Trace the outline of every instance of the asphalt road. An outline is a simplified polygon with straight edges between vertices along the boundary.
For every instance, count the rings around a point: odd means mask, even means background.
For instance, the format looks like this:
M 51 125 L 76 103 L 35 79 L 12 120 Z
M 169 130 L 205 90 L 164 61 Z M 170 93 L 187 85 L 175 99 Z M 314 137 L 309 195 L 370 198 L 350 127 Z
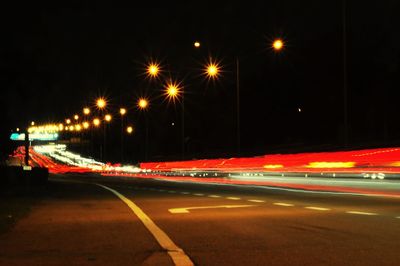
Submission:
M 0 265 L 70 265 L 74 264 L 93 265 L 172 265 L 189 261 L 196 265 L 398 265 L 400 260 L 399 244 L 400 232 L 400 198 L 374 197 L 324 193 L 297 192 L 280 189 L 238 186 L 210 185 L 193 184 L 145 179 L 117 179 L 113 177 L 99 177 L 84 175 L 52 176 L 48 192 L 40 203 L 10 231 L 0 236 Z

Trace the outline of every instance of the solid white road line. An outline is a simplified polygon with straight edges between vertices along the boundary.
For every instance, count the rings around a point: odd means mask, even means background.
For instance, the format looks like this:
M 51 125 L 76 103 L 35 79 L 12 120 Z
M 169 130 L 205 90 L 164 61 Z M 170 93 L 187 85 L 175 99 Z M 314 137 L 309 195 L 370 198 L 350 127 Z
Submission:
M 356 211 L 348 211 L 345 213 L 354 214 L 363 215 L 374 216 L 379 214 L 376 213 L 364 212 Z
M 183 250 L 176 245 L 162 229 L 161 229 L 133 202 L 115 190 L 100 184 L 96 184 L 99 186 L 113 193 L 125 203 L 142 222 L 158 242 L 162 248 L 166 250 L 176 266 L 189 266 L 194 265 L 193 263 Z
M 295 205 L 293 204 L 279 202 L 275 202 L 277 203 L 272 203 L 275 205 L 280 206 L 291 207 Z
M 221 196 L 217 195 L 210 195 L 207 197 L 214 198 L 221 198 Z
M 308 207 L 304 207 L 307 209 L 321 211 L 328 211 L 332 209 L 320 207 L 309 206 Z
M 196 193 L 192 195 L 199 196 L 204 196 L 204 194 L 200 193 Z

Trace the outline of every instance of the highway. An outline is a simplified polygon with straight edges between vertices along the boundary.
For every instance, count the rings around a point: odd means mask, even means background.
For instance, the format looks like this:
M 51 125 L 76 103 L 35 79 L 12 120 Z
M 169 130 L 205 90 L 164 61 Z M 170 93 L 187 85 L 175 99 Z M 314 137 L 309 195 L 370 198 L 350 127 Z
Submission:
M 108 177 L 92 174 L 51 175 L 48 193 L 38 205 L 33 208 L 30 215 L 22 220 L 10 231 L 0 237 L 0 265 L 7 265 L 68 265 L 74 264 L 101 265 L 107 264 L 120 265 L 323 265 L 397 265 L 400 258 L 398 247 L 400 232 L 400 199 L 393 197 L 350 195 L 339 193 L 319 192 L 239 185 L 205 184 L 126 177 Z

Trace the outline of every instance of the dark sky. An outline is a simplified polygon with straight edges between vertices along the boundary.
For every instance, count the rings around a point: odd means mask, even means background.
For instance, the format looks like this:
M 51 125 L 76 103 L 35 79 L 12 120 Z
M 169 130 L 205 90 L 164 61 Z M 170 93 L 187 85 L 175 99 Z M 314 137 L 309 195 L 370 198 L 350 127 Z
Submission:
M 117 7 L 112 5 L 84 4 L 72 7 L 61 7 L 36 4 L 31 6 L 4 6 L 1 10 L 1 112 L 6 117 L 1 129 L 3 136 L 16 127 L 22 127 L 32 120 L 40 122 L 59 121 L 80 111 L 84 105 L 92 104 L 97 96 L 106 95 L 110 101 L 112 113 L 121 105 L 130 106 L 129 120 L 137 126 L 138 140 L 143 135 L 144 115 L 133 108 L 137 97 L 145 94 L 151 98 L 151 108 L 147 114 L 152 142 L 152 153 L 158 156 L 179 152 L 180 105 L 167 104 L 162 98 L 162 80 L 153 83 L 143 76 L 144 66 L 150 59 L 161 60 L 165 75 L 181 81 L 185 89 L 185 129 L 187 152 L 195 156 L 234 154 L 236 142 L 236 96 L 235 57 L 240 59 L 240 99 L 242 150 L 247 154 L 263 154 L 280 147 L 303 147 L 319 145 L 343 145 L 343 22 L 342 1 L 305 1 L 281 0 L 276 1 L 219 1 L 150 3 L 141 7 L 135 6 Z M 349 139 L 351 145 L 370 143 L 393 144 L 400 140 L 400 128 L 398 121 L 400 110 L 398 103 L 400 48 L 398 24 L 399 4 L 394 0 L 347 2 L 347 58 Z M 216 82 L 207 82 L 201 75 L 201 65 L 210 55 L 221 62 L 223 74 Z M 285 49 L 278 54 L 269 47 L 276 36 L 285 40 Z M 193 40 L 201 41 L 201 50 L 193 47 Z

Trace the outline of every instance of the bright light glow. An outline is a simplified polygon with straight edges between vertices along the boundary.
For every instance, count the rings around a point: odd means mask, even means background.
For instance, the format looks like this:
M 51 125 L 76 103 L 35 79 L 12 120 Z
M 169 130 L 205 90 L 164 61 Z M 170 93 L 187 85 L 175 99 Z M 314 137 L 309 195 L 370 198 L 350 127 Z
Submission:
M 82 126 L 79 124 L 78 123 L 75 127 L 76 131 L 81 131 L 82 130 Z
M 72 124 L 70 127 L 69 125 L 69 130 L 72 131 L 76 130 L 75 129 L 75 128 Z
M 90 113 L 90 109 L 88 107 L 84 107 L 86 108 L 83 108 L 83 112 L 85 115 L 89 115 Z
M 196 41 L 195 43 L 194 41 L 194 47 L 199 48 L 201 46 L 200 42 Z
M 63 131 L 64 129 L 64 125 L 60 123 L 58 126 L 59 131 Z
M 139 109 L 142 109 L 143 110 L 147 108 L 149 104 L 148 100 L 144 98 L 139 98 L 138 102 L 137 106 L 138 104 Z
M 280 51 L 282 49 L 284 45 L 282 40 L 280 39 L 276 39 L 273 43 L 273 49 L 276 51 Z
M 147 72 L 148 76 L 153 77 L 153 78 L 158 76 L 158 75 L 160 71 L 160 67 L 158 63 L 152 62 L 147 66 Z
M 96 118 L 94 120 L 93 118 L 93 123 L 97 128 L 100 124 L 100 119 Z
M 89 122 L 85 121 L 86 122 L 82 122 L 84 123 L 82 124 L 84 129 L 88 129 L 90 125 Z
M 31 123 L 31 126 L 34 126 L 35 124 L 35 122 L 33 120 Z
M 66 123 L 69 124 L 71 123 L 71 120 L 70 119 L 66 119 Z
M 18 128 L 16 128 L 16 131 L 19 132 L 21 130 Z
M 203 74 L 209 79 L 216 79 L 220 76 L 221 72 L 221 67 L 218 62 L 214 61 L 210 58 L 208 63 L 204 66 L 204 70 Z
M 120 108 L 120 113 L 122 116 L 126 114 L 127 112 L 126 108 Z
M 181 93 L 181 89 L 179 83 L 170 81 L 166 86 L 165 95 L 169 102 L 170 101 L 171 101 L 175 102 L 179 97 Z
M 74 119 L 77 120 L 79 119 L 79 117 L 76 113 L 76 115 L 74 115 Z
M 352 168 L 355 166 L 355 162 L 311 162 L 305 167 L 310 168 Z
M 132 134 L 133 132 L 133 127 L 132 126 L 128 126 L 126 130 L 128 134 Z
M 106 114 L 104 118 L 106 120 L 104 121 L 110 122 L 112 120 L 112 116 L 110 114 Z
M 104 109 L 106 107 L 107 103 L 105 99 L 101 97 L 97 99 L 96 104 L 99 109 Z

